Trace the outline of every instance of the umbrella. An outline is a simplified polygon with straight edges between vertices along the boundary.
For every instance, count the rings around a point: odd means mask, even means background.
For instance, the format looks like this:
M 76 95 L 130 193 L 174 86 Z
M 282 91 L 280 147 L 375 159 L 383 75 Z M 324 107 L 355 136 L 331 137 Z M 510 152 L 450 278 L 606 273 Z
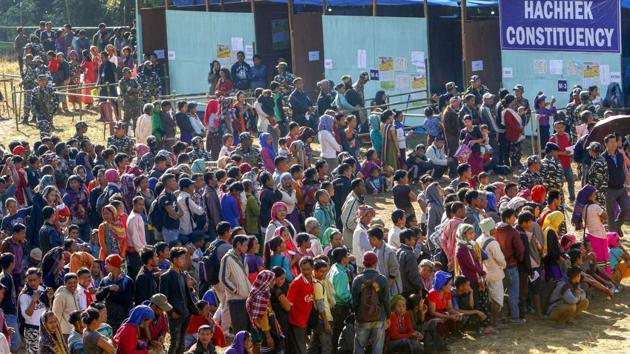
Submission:
M 604 138 L 609 134 L 615 133 L 623 137 L 630 134 L 630 115 L 617 115 L 598 121 L 590 133 L 586 143 L 589 143 L 595 141 L 599 142 L 603 144 L 604 142 Z

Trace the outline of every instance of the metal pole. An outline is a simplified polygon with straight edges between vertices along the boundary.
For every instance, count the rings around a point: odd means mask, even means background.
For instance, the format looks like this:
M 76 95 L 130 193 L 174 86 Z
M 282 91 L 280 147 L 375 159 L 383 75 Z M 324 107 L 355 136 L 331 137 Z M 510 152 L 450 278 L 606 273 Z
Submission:
M 208 12 L 209 10 L 209 0 L 205 0 L 205 11 Z
M 328 3 L 327 0 L 323 0 L 322 5 L 322 14 L 325 15 L 327 11 L 328 7 Z
M 223 13 L 224 9 L 224 0 L 220 0 L 220 9 Z
M 376 0 L 372 0 L 372 16 L 376 16 L 377 14 L 377 4 Z
M 430 64 L 429 60 L 430 56 L 430 45 L 427 45 L 425 59 L 425 74 L 426 80 L 427 98 L 429 102 L 431 99 L 430 94 L 431 90 L 430 81 Z M 426 30 L 426 37 L 429 38 L 429 30 L 430 26 L 429 21 L 429 9 L 428 0 L 424 0 L 424 13 L 426 25 L 425 32 Z
M 143 50 L 142 31 L 142 21 L 140 12 L 141 4 L 141 0 L 136 0 L 135 3 L 136 4 L 135 9 L 136 32 L 136 42 L 137 40 L 136 49 L 137 61 L 135 62 L 140 62 L 142 59 Z
M 463 70 L 462 75 L 463 75 L 462 82 L 462 86 L 466 87 L 466 74 L 467 60 L 466 41 L 465 26 L 465 22 L 467 17 L 467 13 L 466 0 L 461 0 L 461 25 L 462 47 L 462 66 Z
M 255 0 L 250 0 L 251 8 L 251 13 L 254 14 L 255 12 Z M 206 2 L 207 4 L 207 0 L 206 0 Z
M 293 0 L 287 0 L 288 10 L 289 32 L 290 33 L 291 55 L 292 67 L 294 73 L 298 71 L 296 67 L 297 62 L 296 58 L 297 58 L 296 48 L 294 34 L 294 5 Z

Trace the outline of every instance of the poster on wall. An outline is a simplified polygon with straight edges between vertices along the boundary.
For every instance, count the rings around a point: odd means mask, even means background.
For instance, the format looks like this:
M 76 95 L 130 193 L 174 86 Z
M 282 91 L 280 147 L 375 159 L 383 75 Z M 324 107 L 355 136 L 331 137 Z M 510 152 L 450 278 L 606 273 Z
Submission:
M 499 0 L 501 46 L 503 50 L 531 50 L 621 53 L 621 19 L 620 0 L 551 1 L 547 0 Z
M 567 71 L 568 75 L 579 75 L 581 72 L 581 66 L 578 62 L 574 61 L 569 61 L 567 67 Z
M 411 89 L 416 90 L 425 90 L 427 87 L 427 82 L 426 77 L 425 77 L 421 75 L 413 75 L 411 81 Z
M 409 75 L 405 74 L 398 74 L 400 75 L 396 75 L 395 84 L 395 86 L 396 90 L 403 91 L 408 91 L 410 87 L 410 85 L 411 79 Z
M 424 57 L 425 55 L 423 51 L 411 51 L 411 61 L 412 65 L 416 66 L 420 66 L 420 65 L 424 66 L 425 64 L 425 59 Z
M 543 59 L 535 59 L 533 62 L 533 68 L 534 74 L 538 75 L 542 75 L 546 74 L 547 68 L 547 61 Z
M 373 81 L 379 81 L 380 79 L 379 70 L 375 69 L 370 69 L 370 80 Z
M 392 57 L 379 57 L 378 60 L 378 67 L 379 71 L 383 72 L 386 71 L 393 71 L 394 69 L 394 61 Z
M 272 34 L 272 50 L 279 50 L 288 49 L 290 45 L 289 26 L 288 19 L 277 19 L 271 20 Z
M 587 87 L 599 84 L 600 78 L 600 68 L 599 63 L 593 62 L 585 62 L 583 70 L 583 81 L 582 83 L 583 87 Z
M 553 59 L 549 61 L 549 73 L 553 75 L 562 75 L 563 73 L 563 60 L 559 60 Z
M 357 52 L 357 68 L 362 69 L 368 68 L 367 67 L 367 51 L 364 49 L 358 49 Z
M 384 90 L 393 90 L 395 89 L 395 85 L 393 72 L 392 70 L 388 70 L 386 71 L 380 70 L 380 65 L 379 67 L 380 87 Z
M 406 58 L 402 57 L 396 57 L 394 61 L 394 71 L 400 72 L 404 72 L 407 71 L 407 62 Z
M 504 78 L 513 78 L 513 68 L 511 67 L 503 67 L 502 72 L 503 79 Z
M 216 53 L 217 55 L 217 59 L 221 65 L 221 66 L 225 66 L 229 64 L 230 58 L 230 47 L 226 44 L 217 44 L 217 49 Z

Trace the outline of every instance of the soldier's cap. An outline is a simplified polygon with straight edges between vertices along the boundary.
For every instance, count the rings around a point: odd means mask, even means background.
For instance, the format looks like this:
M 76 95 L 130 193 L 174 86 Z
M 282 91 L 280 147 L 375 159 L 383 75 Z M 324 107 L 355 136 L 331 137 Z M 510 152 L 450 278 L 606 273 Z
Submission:
M 241 140 L 250 140 L 252 139 L 250 133 L 248 132 L 242 132 L 244 133 L 240 133 L 239 138 Z
M 296 77 L 292 82 L 294 84 L 295 84 L 299 81 L 303 81 L 304 80 L 300 77 Z
M 363 77 L 368 79 L 369 81 L 369 73 L 367 71 L 363 71 L 362 73 L 361 71 L 360 77 Z
M 123 73 L 127 72 L 131 72 L 131 69 L 128 67 L 124 67 L 122 70 Z
M 480 77 L 477 75 L 472 75 L 470 78 L 470 82 L 474 82 L 480 80 Z
M 31 43 L 27 43 L 24 47 L 24 49 L 28 48 L 32 48 L 32 44 Z
M 168 302 L 167 298 L 164 294 L 160 293 L 158 293 L 153 295 L 150 299 L 150 303 L 155 305 L 159 307 L 161 309 L 166 312 L 169 312 L 173 310 L 173 309 L 172 305 Z
M 580 99 L 583 100 L 588 100 L 588 99 L 590 96 L 589 92 L 587 90 L 583 90 L 581 91 L 580 92 Z
M 47 76 L 45 74 L 42 74 L 38 75 L 38 80 L 47 80 Z
M 126 125 L 123 121 L 118 121 L 114 124 L 114 128 L 117 129 L 124 129 Z
M 454 88 L 457 88 L 456 84 L 453 82 L 449 82 L 445 84 L 445 86 L 446 90 L 450 90 Z
M 58 52 L 57 51 L 56 56 L 60 56 L 60 55 L 65 57 L 65 54 L 62 52 Z
M 39 64 L 43 63 L 43 59 L 39 56 L 35 56 L 33 59 L 34 64 L 35 63 L 39 63 Z
M 536 163 L 540 163 L 541 161 L 539 156 L 537 155 L 532 155 L 527 158 L 527 166 L 530 166 Z
M 522 84 L 518 84 L 514 86 L 513 91 L 520 90 L 518 91 L 524 92 L 524 86 Z
M 555 121 L 554 121 L 553 125 L 555 126 L 559 124 L 565 125 L 566 127 L 566 122 L 563 120 L 557 120 Z
M 87 123 L 82 121 L 75 123 L 75 128 L 78 129 L 83 129 L 88 127 Z
M 286 67 L 284 68 L 288 67 L 288 64 L 286 62 L 279 62 L 276 67 L 277 68 L 282 67 Z
M 191 141 L 192 145 L 197 145 L 203 142 L 203 138 L 199 136 L 194 137 Z
M 545 153 L 548 153 L 552 151 L 560 151 L 560 147 L 556 144 L 551 142 L 547 142 L 545 146 Z
M 588 145 L 587 150 L 592 150 L 597 153 L 599 153 L 603 151 L 603 147 L 601 143 L 597 142 L 592 142 Z
M 148 60 L 144 62 L 143 65 L 144 66 L 148 66 L 152 67 L 153 65 L 154 64 L 150 61 Z

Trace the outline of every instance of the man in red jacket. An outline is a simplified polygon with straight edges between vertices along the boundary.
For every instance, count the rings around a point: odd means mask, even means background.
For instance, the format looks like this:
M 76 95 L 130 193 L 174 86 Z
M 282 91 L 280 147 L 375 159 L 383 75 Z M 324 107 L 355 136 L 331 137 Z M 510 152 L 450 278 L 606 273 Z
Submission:
M 557 132 L 550 137 L 549 141 L 558 145 L 560 149 L 558 153 L 558 158 L 564 171 L 565 178 L 568 184 L 569 196 L 571 202 L 575 202 L 575 197 L 574 176 L 571 167 L 571 153 L 565 149 L 572 145 L 570 136 L 565 131 L 566 126 L 564 121 L 560 120 L 554 122 L 554 130 Z
M 522 324 L 526 321 L 520 318 L 519 313 L 519 272 L 517 267 L 518 263 L 522 261 L 525 251 L 524 246 L 520 238 L 519 232 L 513 226 L 516 222 L 517 218 L 516 211 L 512 209 L 507 209 L 501 213 L 502 222 L 498 224 L 494 235 L 499 244 L 505 258 L 507 267 L 506 278 L 508 278 L 509 284 L 507 287 L 509 298 L 509 305 L 511 317 L 511 322 L 517 324 Z

